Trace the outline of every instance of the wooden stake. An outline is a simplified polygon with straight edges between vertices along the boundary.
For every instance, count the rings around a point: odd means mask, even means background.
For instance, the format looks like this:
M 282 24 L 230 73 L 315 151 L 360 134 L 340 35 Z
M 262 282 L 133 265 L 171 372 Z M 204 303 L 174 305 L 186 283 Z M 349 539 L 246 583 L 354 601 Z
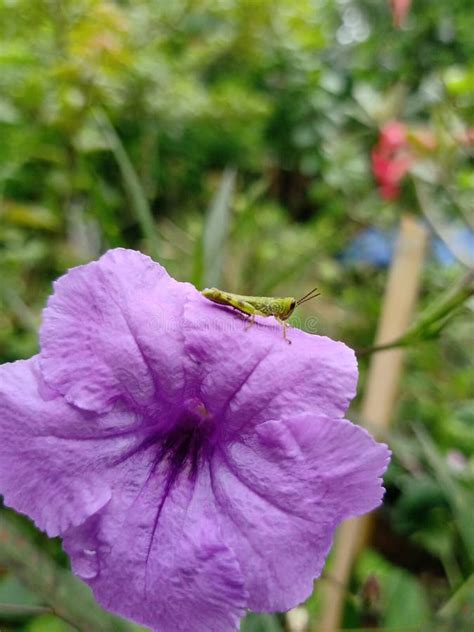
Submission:
M 380 345 L 393 341 L 404 333 L 411 321 L 417 300 L 427 241 L 427 230 L 420 224 L 408 216 L 404 216 L 401 221 L 399 238 L 395 255 L 389 273 L 375 344 Z M 349 520 L 343 523 L 337 532 L 335 553 L 331 573 L 331 581 L 325 581 L 321 587 L 323 591 L 323 610 L 316 632 L 335 632 L 339 629 L 344 607 L 344 591 L 348 583 L 354 559 L 369 538 L 371 523 L 370 514 L 362 517 Z M 395 405 L 405 352 L 404 349 L 393 349 L 375 353 L 371 359 L 361 410 L 362 419 L 376 436 L 380 436 L 389 426 Z

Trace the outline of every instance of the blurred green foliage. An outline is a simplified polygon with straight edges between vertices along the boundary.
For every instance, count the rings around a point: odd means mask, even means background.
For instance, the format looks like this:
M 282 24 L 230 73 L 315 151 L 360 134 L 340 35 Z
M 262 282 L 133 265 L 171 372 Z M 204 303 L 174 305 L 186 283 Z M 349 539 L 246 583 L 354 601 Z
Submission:
M 238 293 L 300 295 L 317 284 L 324 296 L 302 313 L 318 321 L 317 330 L 360 348 L 372 345 L 387 272 L 369 263 L 349 264 L 340 256 L 352 238 L 365 228 L 396 229 L 402 212 L 418 213 L 445 238 L 444 227 L 465 227 L 474 198 L 474 176 L 468 142 L 460 142 L 474 122 L 474 24 L 471 0 L 416 1 L 402 30 L 393 28 L 388 4 L 379 0 L 172 0 L 109 1 L 97 0 L 0 0 L 0 359 L 7 362 L 36 353 L 40 315 L 54 279 L 68 267 L 94 258 L 109 247 L 121 245 L 149 252 L 181 280 L 191 280 L 199 287 L 215 283 Z M 386 477 L 388 491 L 380 520 L 380 537 L 362 555 L 355 570 L 345 615 L 345 627 L 469 632 L 473 627 L 474 421 L 472 371 L 472 304 L 466 303 L 436 340 L 410 346 L 390 443 L 396 457 Z M 399 199 L 389 203 L 380 199 L 371 171 L 370 156 L 381 126 L 392 118 L 431 132 L 436 139 L 436 150 L 421 152 Z M 427 307 L 463 274 L 461 263 L 443 266 L 430 257 L 424 269 L 421 304 Z M 0 608 L 0 629 L 33 632 L 66 632 L 70 626 L 49 612 L 25 612 L 16 622 Z M 0 557 L 0 603 L 47 606 L 47 596 L 30 592 L 7 569 L 6 557 Z M 282 629 L 282 618 L 250 616 L 242 629 L 269 631 Z M 58 542 L 50 543 L 35 533 L 36 544 L 60 569 L 67 565 Z M 320 607 L 317 590 L 306 606 L 313 626 Z M 368 359 L 361 358 L 362 387 Z M 429 197 L 420 199 L 420 182 Z

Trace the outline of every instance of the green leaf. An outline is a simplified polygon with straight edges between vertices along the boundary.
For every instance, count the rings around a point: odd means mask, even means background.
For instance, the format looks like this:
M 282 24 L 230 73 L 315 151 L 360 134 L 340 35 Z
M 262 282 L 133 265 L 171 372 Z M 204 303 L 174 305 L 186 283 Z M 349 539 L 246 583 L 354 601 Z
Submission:
M 425 591 L 422 586 L 411 574 L 399 569 L 393 569 L 390 574 L 388 579 L 386 588 L 387 592 L 386 596 L 387 600 L 385 615 L 385 626 L 388 628 L 395 628 L 399 630 L 406 630 L 415 629 L 429 619 L 430 613 L 429 602 Z
M 203 232 L 203 249 L 202 253 L 203 261 L 203 285 L 210 287 L 219 285 L 221 279 L 224 256 L 230 221 L 236 177 L 236 170 L 228 166 L 223 173 L 219 187 L 207 212 Z
M 25 632 L 75 632 L 77 628 L 70 625 L 51 614 L 46 614 L 36 618 L 25 627 Z
M 9 574 L 0 581 L 0 614 L 2 611 L 2 607 L 4 604 L 8 604 L 12 606 L 33 606 L 38 605 L 42 602 L 38 597 L 24 587 L 24 585 L 14 576 Z
M 283 632 L 283 629 L 275 615 L 250 613 L 242 622 L 240 628 L 240 632 Z
M 153 216 L 144 191 L 135 169 L 121 140 L 105 112 L 103 110 L 97 109 L 95 113 L 96 119 L 108 143 L 110 150 L 115 158 L 122 175 L 124 186 L 130 200 L 132 209 L 137 221 L 141 228 L 143 235 L 147 241 L 151 255 L 156 258 L 163 258 L 161 251 L 159 238 L 157 232 Z
M 444 459 L 431 439 L 421 427 L 414 427 L 414 431 L 423 450 L 425 456 L 446 496 L 454 515 L 459 533 L 462 538 L 471 563 L 474 563 L 474 540 L 473 513 L 474 499 L 473 494 L 464 489 L 453 477 Z
M 381 617 L 385 628 L 399 632 L 419 632 L 421 625 L 429 619 L 430 611 L 428 598 L 424 589 L 418 580 L 408 572 L 394 565 L 372 549 L 365 549 L 356 563 L 355 574 L 360 584 L 364 584 L 369 578 L 373 578 L 380 587 L 380 594 L 379 601 L 373 605 L 380 610 Z

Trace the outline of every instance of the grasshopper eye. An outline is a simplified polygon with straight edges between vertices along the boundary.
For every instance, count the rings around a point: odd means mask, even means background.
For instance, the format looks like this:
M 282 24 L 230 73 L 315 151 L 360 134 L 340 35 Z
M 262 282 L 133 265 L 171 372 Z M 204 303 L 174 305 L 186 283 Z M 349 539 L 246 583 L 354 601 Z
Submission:
M 291 310 L 294 310 L 296 306 L 296 301 L 294 298 L 291 302 L 290 307 Z

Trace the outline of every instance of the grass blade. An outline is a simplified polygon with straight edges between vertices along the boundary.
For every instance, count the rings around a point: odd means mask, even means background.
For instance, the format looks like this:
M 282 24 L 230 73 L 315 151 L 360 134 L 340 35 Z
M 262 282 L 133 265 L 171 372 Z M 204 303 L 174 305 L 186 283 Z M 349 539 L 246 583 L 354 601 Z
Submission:
M 202 280 L 203 284 L 208 287 L 219 285 L 221 279 L 225 248 L 229 228 L 237 171 L 233 168 L 227 167 L 223 173 L 219 187 L 207 211 L 203 231 L 203 246 L 202 259 L 203 263 Z
M 135 216 L 148 243 L 150 253 L 154 258 L 158 258 L 160 254 L 160 241 L 158 237 L 152 213 L 142 186 L 135 169 L 120 138 L 106 113 L 102 110 L 96 108 L 95 113 L 95 117 L 108 143 L 110 150 L 114 156 L 120 170 L 125 188 L 129 198 Z

